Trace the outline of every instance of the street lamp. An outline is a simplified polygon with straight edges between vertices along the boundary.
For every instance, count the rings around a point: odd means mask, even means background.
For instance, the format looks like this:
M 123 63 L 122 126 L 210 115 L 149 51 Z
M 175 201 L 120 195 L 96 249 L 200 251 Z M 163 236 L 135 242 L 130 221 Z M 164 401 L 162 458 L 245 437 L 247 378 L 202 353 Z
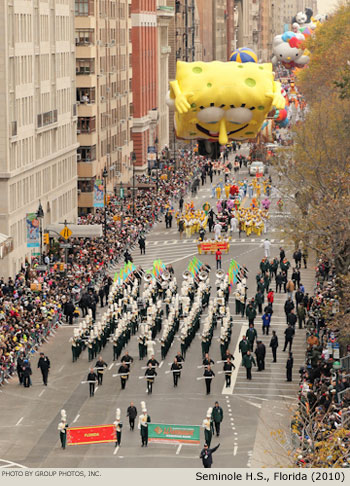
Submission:
M 102 175 L 104 183 L 104 237 L 106 240 L 107 232 L 107 182 L 108 172 L 106 168 L 107 167 L 105 167 Z
M 42 221 L 44 217 L 44 212 L 41 203 L 40 199 L 39 202 L 39 206 L 37 211 L 36 216 L 39 221 L 40 242 L 40 263 L 41 265 L 43 261 L 42 256 Z
M 135 217 L 135 169 L 136 157 L 136 153 L 133 151 L 131 155 L 132 161 L 133 170 L 132 179 L 132 191 L 133 209 L 133 220 Z

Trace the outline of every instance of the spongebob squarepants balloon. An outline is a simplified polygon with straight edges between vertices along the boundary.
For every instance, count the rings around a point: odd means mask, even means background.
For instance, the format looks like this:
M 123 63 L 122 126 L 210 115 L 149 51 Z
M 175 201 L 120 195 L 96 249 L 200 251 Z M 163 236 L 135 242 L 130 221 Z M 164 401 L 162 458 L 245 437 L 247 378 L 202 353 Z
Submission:
M 189 140 L 194 139 L 218 142 L 223 145 L 227 144 L 229 140 L 242 140 L 256 137 L 267 115 L 274 105 L 278 110 L 284 108 L 286 102 L 281 94 L 281 83 L 275 82 L 271 64 L 266 64 L 212 61 L 214 62 L 197 62 L 189 63 L 178 61 L 175 81 L 170 82 L 170 97 L 167 104 L 175 106 L 175 123 L 177 138 Z

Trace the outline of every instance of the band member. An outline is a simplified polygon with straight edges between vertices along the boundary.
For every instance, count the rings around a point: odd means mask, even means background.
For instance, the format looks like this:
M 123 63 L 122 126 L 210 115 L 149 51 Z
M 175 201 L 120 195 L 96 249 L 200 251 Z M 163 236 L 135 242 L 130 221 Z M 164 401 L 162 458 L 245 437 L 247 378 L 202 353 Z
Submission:
M 126 351 L 124 356 L 121 358 L 121 362 L 129 366 L 130 369 L 130 366 L 134 360 L 133 359 L 129 354 L 128 351 Z
M 212 370 L 210 365 L 209 363 L 207 367 L 204 371 L 204 374 L 206 386 L 206 393 L 207 395 L 210 394 L 212 380 L 215 375 L 215 374 Z
M 89 382 L 89 389 L 90 397 L 94 396 L 95 386 L 97 380 L 97 376 L 92 367 L 87 377 L 87 381 Z
M 230 387 L 231 385 L 231 380 L 232 370 L 235 369 L 235 365 L 231 362 L 229 357 L 227 357 L 227 359 L 223 367 L 224 373 L 225 375 L 226 387 Z
M 155 377 L 156 375 L 157 377 L 157 373 L 154 368 L 153 366 L 152 368 L 152 363 L 150 362 L 147 369 L 146 370 L 145 374 L 147 381 L 147 391 L 150 395 L 152 393 L 152 389 Z
M 211 443 L 212 438 L 212 434 L 213 426 L 211 416 L 212 418 L 212 407 L 207 410 L 206 418 L 203 420 L 202 425 L 203 429 L 204 428 L 205 439 L 205 443 L 208 444 L 209 448 Z
M 181 364 L 178 363 L 176 358 L 175 357 L 174 361 L 171 366 L 171 369 L 173 376 L 174 387 L 177 387 L 178 381 L 181 375 L 180 370 L 183 369 L 182 368 Z M 179 371 L 177 371 L 178 369 Z
M 67 434 L 66 434 L 68 426 L 66 414 L 66 412 L 63 408 L 61 411 L 61 421 L 58 425 L 58 429 L 60 434 L 60 438 L 61 444 L 62 449 L 65 449 L 66 445 L 66 442 Z
M 122 375 L 120 376 L 121 382 L 121 388 L 125 390 L 126 382 L 128 380 L 129 374 L 129 365 L 128 365 L 125 363 L 124 363 L 119 367 L 118 374 Z
M 147 447 L 148 443 L 148 425 L 151 421 L 151 419 L 147 412 L 146 406 L 145 402 L 141 402 L 141 405 L 142 413 L 139 417 L 138 427 L 140 431 L 141 439 L 142 443 L 142 447 Z
M 114 423 L 116 430 L 116 441 L 115 445 L 117 446 L 121 446 L 121 442 L 122 428 L 122 423 L 120 419 L 121 412 L 119 408 L 116 411 L 116 419 Z
M 100 355 L 99 358 L 95 365 L 95 368 L 97 372 L 98 385 L 101 386 L 102 386 L 104 370 L 107 366 L 107 362 L 106 364 Z

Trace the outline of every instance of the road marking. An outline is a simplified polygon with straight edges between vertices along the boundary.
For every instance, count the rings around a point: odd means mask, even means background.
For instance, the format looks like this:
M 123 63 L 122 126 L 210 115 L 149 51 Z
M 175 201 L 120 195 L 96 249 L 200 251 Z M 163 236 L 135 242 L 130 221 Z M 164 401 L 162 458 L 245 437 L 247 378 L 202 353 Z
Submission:
M 164 362 L 165 361 L 161 361 L 161 363 L 159 365 L 159 370 L 161 368 Z
M 180 443 L 176 451 L 176 455 L 178 455 L 180 452 L 182 447 L 182 443 L 181 445 Z
M 40 392 L 39 397 L 43 396 L 42 395 L 45 391 L 45 389 Z
M 238 446 L 234 446 L 233 455 L 236 456 L 238 448 Z
M 119 444 L 115 449 L 113 453 L 113 455 L 116 455 L 119 449 Z
M 18 421 L 16 424 L 17 427 L 22 421 L 24 417 L 22 416 Z
M 74 419 L 72 423 L 73 423 L 77 422 L 78 418 L 79 420 L 80 414 L 77 414 L 77 415 Z
M 63 364 L 58 371 L 59 373 L 63 370 L 64 366 Z
M 99 387 L 98 386 L 95 388 L 95 391 L 96 393 Z
M 114 365 L 114 363 L 111 363 L 111 364 L 108 369 L 108 370 L 112 370 L 111 369 Z
M 243 323 L 237 342 L 236 347 L 234 353 L 234 360 L 236 364 L 236 368 L 234 369 L 232 374 L 231 377 L 231 384 L 229 390 L 229 392 L 227 388 L 224 383 L 222 394 L 227 395 L 227 393 L 231 394 L 232 396 L 234 388 L 237 379 L 242 358 L 241 355 L 239 348 L 239 344 L 245 334 L 247 329 L 248 329 L 247 323 Z

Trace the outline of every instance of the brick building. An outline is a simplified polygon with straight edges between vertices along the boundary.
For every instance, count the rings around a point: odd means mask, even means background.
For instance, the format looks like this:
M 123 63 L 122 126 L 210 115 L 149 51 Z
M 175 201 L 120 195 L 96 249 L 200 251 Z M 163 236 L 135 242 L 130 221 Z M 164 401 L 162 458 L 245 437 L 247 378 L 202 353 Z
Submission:
M 132 31 L 131 35 L 133 52 L 132 59 L 132 64 L 133 74 L 132 81 L 133 103 L 134 109 L 132 135 L 136 157 L 135 170 L 144 172 L 147 168 L 147 157 L 148 147 L 154 145 L 154 142 L 157 137 L 157 123 L 159 115 L 158 108 L 158 44 L 157 21 L 157 0 L 132 0 L 131 7 Z

